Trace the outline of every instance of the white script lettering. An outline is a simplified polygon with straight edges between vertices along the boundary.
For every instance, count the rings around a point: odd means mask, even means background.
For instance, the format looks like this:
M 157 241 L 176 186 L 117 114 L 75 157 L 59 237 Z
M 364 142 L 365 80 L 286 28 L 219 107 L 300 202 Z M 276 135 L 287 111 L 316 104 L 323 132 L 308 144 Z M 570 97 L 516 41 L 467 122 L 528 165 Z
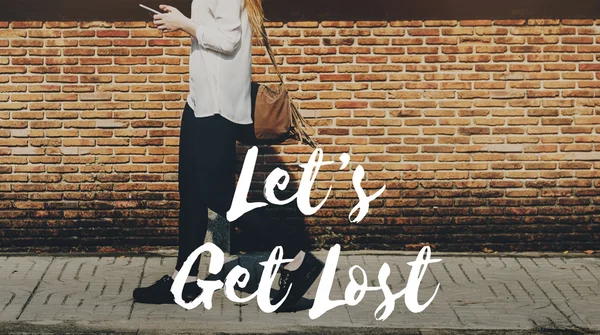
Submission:
M 323 149 L 315 149 L 307 164 L 301 164 L 303 171 L 298 190 L 296 194 L 285 200 L 278 199 L 275 193 L 275 187 L 281 191 L 286 189 L 290 180 L 289 173 L 279 168 L 271 172 L 266 180 L 263 192 L 267 201 L 274 205 L 286 205 L 296 200 L 299 210 L 305 215 L 309 216 L 314 214 L 323 206 L 330 195 L 332 187 L 330 186 L 325 197 L 315 208 L 310 205 L 310 194 L 319 171 L 322 166 L 333 165 L 334 161 L 323 161 Z M 248 212 L 269 205 L 265 202 L 258 202 L 248 203 L 247 199 L 257 159 L 258 147 L 252 147 L 247 153 L 230 209 L 226 215 L 228 221 L 233 222 Z M 353 186 L 359 198 L 359 202 L 351 211 L 349 218 L 352 223 L 359 223 L 368 214 L 369 204 L 385 191 L 385 185 L 373 195 L 367 197 L 361 184 L 365 174 L 363 167 L 358 164 L 352 178 Z M 350 158 L 345 152 L 339 157 L 342 164 L 341 169 L 347 168 Z M 358 210 L 357 216 L 353 221 L 351 217 Z
M 404 289 L 394 295 L 387 284 L 390 273 L 390 267 L 386 262 L 381 266 L 378 276 L 379 286 L 369 286 L 366 272 L 359 265 L 352 266 L 349 270 L 350 282 L 346 288 L 343 300 L 330 300 L 330 295 L 341 250 L 341 245 L 337 244 L 330 249 L 316 294 L 314 304 L 309 313 L 310 319 L 317 319 L 333 308 L 345 305 L 354 306 L 358 305 L 369 291 L 382 291 L 385 299 L 378 307 L 374 313 L 376 319 L 382 321 L 388 318 L 394 310 L 396 301 L 403 296 L 406 307 L 413 313 L 420 313 L 429 306 L 437 294 L 440 284 L 438 283 L 434 293 L 427 302 L 421 305 L 418 301 L 418 295 L 421 282 L 429 264 L 440 262 L 442 259 L 431 259 L 431 249 L 427 246 L 421 249 L 415 261 L 407 263 L 411 268 L 408 280 Z M 182 300 L 182 291 L 192 265 L 199 255 L 203 252 L 210 252 L 209 273 L 217 275 L 223 268 L 224 262 L 224 254 L 217 246 L 211 243 L 207 243 L 191 254 L 178 273 L 171 290 L 175 297 L 175 302 L 186 309 L 193 309 L 203 303 L 206 309 L 212 309 L 212 296 L 218 290 L 224 288 L 225 296 L 234 303 L 246 303 L 255 298 L 260 309 L 266 313 L 272 313 L 284 302 L 285 298 L 276 305 L 271 305 L 270 298 L 270 291 L 276 275 L 280 266 L 293 260 L 283 258 L 283 247 L 278 247 L 273 250 L 268 260 L 259 264 L 264 267 L 260 280 L 257 291 L 243 300 L 235 292 L 235 287 L 245 288 L 251 278 L 248 270 L 238 265 L 228 274 L 224 284 L 221 280 L 207 281 L 198 279 L 197 283 L 203 290 L 202 294 L 189 304 Z M 360 283 L 353 277 L 357 269 L 362 277 Z

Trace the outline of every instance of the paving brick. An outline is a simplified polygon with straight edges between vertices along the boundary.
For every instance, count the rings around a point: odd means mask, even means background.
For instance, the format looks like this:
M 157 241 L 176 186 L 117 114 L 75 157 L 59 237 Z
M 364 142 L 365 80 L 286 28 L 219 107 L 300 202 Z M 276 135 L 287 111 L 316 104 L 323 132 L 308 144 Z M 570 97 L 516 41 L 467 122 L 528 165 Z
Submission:
M 220 325 L 221 329 L 252 329 L 262 324 L 287 329 L 310 326 L 333 327 L 382 327 L 398 329 L 420 329 L 427 331 L 434 329 L 487 330 L 575 329 L 600 330 L 600 318 L 596 312 L 600 305 L 600 260 L 596 257 L 540 257 L 524 256 L 438 255 L 434 252 L 431 258 L 441 258 L 442 262 L 430 264 L 420 286 L 419 299 L 421 303 L 429 299 L 439 282 L 440 289 L 432 304 L 422 313 L 414 314 L 407 310 L 402 298 L 397 301 L 394 311 L 386 321 L 375 320 L 374 312 L 383 299 L 382 292 L 367 292 L 359 305 L 337 307 L 316 320 L 309 320 L 308 311 L 314 298 L 320 277 L 299 304 L 300 311 L 293 313 L 265 314 L 259 309 L 255 300 L 239 305 L 228 300 L 220 290 L 215 294 L 211 311 L 201 307 L 188 311 L 176 305 L 151 305 L 132 303 L 131 292 L 135 287 L 149 285 L 164 275 L 172 272 L 175 264 L 174 257 L 55 257 L 0 257 L 0 276 L 4 285 L 0 289 L 0 298 L 10 301 L 0 311 L 0 322 L 21 321 L 49 324 L 64 321 L 91 322 L 106 329 L 126 327 L 142 331 L 152 329 L 191 329 L 202 324 L 206 327 Z M 387 263 L 391 269 L 388 284 L 393 294 L 404 289 L 411 268 L 406 264 L 414 260 L 414 256 L 382 252 L 374 253 L 343 253 L 339 260 L 330 299 L 334 300 L 343 299 L 345 287 L 349 282 L 348 269 L 357 264 L 366 272 L 370 287 L 378 285 L 376 277 L 382 264 Z M 256 290 L 263 269 L 259 262 L 266 260 L 268 255 L 261 253 L 239 256 L 227 256 L 223 272 L 207 279 L 222 279 L 235 266 L 240 265 L 250 271 L 250 280 L 246 288 L 237 291 L 238 296 L 247 296 Z M 200 274 L 207 273 L 209 257 L 203 255 Z M 326 253 L 318 252 L 316 256 L 325 261 Z M 355 270 L 355 277 L 360 282 L 360 273 Z

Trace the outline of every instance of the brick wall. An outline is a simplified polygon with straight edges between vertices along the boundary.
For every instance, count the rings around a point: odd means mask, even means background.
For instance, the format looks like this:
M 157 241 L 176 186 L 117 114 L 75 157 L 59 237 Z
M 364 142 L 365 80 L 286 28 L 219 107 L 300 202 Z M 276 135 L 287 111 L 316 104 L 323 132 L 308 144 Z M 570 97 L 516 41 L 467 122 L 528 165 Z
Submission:
M 316 247 L 342 242 L 346 249 L 410 249 L 421 243 L 430 243 L 438 250 L 554 250 L 599 248 L 600 220 L 596 206 L 600 199 L 600 97 L 600 20 L 546 19 L 542 20 L 338 21 L 272 23 L 269 31 L 289 87 L 315 130 L 315 136 L 329 160 L 345 152 L 352 156 L 351 170 L 336 172 L 336 166 L 320 173 L 314 194 L 317 200 L 331 184 L 335 190 L 323 210 L 304 220 Z M 126 248 L 177 244 L 177 158 L 180 118 L 187 92 L 189 37 L 175 33 L 166 38 L 144 22 L 17 22 L 0 22 L 0 246 L 5 249 Z M 255 181 L 259 191 L 266 172 L 282 165 L 298 179 L 298 164 L 307 160 L 311 148 L 293 143 L 263 149 Z M 375 202 L 369 216 L 358 225 L 349 224 L 347 216 L 357 197 L 351 187 L 351 172 L 360 163 L 368 172 L 363 186 L 375 191 L 385 183 L 388 190 Z M 255 48 L 255 80 L 266 82 L 277 80 L 261 47 Z

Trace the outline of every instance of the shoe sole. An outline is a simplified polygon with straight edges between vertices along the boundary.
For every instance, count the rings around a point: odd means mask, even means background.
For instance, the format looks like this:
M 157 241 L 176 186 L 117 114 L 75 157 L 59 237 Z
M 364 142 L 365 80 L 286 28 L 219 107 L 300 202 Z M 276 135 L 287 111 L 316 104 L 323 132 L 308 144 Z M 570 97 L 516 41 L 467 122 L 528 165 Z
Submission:
M 135 303 L 150 304 L 154 304 L 158 305 L 163 304 L 175 304 L 175 301 L 173 300 L 161 300 L 145 299 L 140 297 L 136 297 L 136 295 L 135 293 L 133 299 Z
M 150 300 L 152 299 L 145 300 L 142 298 L 138 297 L 137 298 L 135 293 L 134 292 L 133 298 L 134 302 L 138 303 L 147 304 L 153 304 L 157 305 L 164 304 L 175 304 L 177 303 L 173 300 Z M 184 296 L 182 297 L 184 301 L 184 302 L 189 303 L 193 301 L 193 300 L 197 298 L 197 296 L 194 297 L 190 296 Z
M 293 300 L 288 300 L 293 297 L 288 297 L 284 303 L 276 312 L 283 312 L 288 311 L 291 307 L 295 306 L 297 302 L 301 300 L 302 298 L 318 277 L 324 268 L 324 263 L 311 254 L 306 254 L 306 256 L 310 257 L 309 262 L 313 264 L 311 264 L 311 269 L 306 275 L 301 283 L 304 284 L 298 289 L 298 293 Z

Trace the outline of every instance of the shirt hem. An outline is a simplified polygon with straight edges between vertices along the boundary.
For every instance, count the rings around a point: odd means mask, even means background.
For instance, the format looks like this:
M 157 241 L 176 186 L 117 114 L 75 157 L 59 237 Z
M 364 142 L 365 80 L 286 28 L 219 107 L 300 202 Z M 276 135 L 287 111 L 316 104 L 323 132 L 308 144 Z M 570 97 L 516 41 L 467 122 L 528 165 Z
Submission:
M 186 102 L 192 109 L 196 118 L 210 117 L 215 115 L 219 115 L 233 123 L 235 123 L 241 125 L 249 125 L 253 123 L 252 119 L 249 121 L 237 120 L 228 116 L 225 114 L 219 112 L 215 112 L 211 114 L 200 115 L 197 113 L 195 104 L 192 98 L 188 97 L 186 100 Z

